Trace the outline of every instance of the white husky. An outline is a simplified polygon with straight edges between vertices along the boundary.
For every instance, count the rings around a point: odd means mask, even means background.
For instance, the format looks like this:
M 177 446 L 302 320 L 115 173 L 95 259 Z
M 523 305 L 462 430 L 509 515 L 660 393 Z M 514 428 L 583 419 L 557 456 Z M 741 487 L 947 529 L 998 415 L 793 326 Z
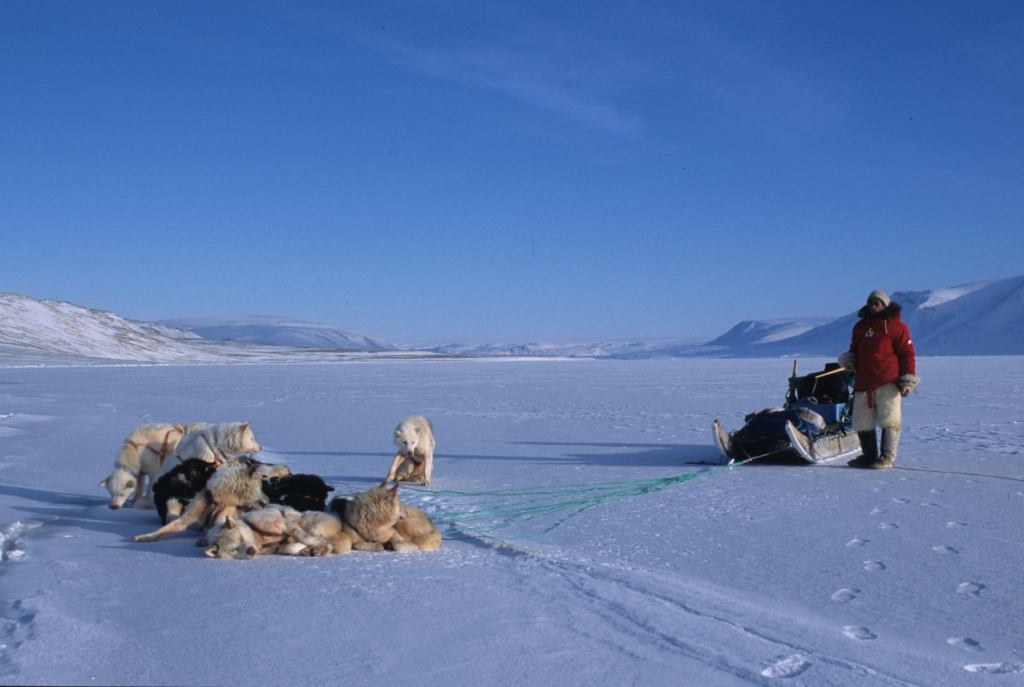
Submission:
M 240 455 L 258 453 L 263 449 L 252 433 L 251 422 L 230 422 L 210 425 L 188 433 L 179 443 L 174 453 L 179 463 L 191 458 L 195 458 L 214 464 L 221 464 L 236 458 Z
M 135 508 L 152 508 L 152 486 L 168 456 L 173 455 L 181 440 L 186 434 L 206 427 L 205 423 L 186 424 L 151 424 L 138 427 L 124 441 L 115 459 L 115 467 L 111 474 L 99 482 L 99 486 L 107 489 L 111 496 L 110 509 L 120 509 L 133 495 Z
M 433 457 L 436 446 L 432 425 L 428 419 L 422 416 L 413 416 L 402 420 L 396 428 L 394 434 L 394 442 L 398 450 L 387 476 L 387 481 L 396 481 L 418 479 L 422 485 L 429 485 L 432 479 Z M 400 472 L 400 467 L 405 470 Z
M 162 464 L 155 481 L 186 461 L 195 458 L 214 465 L 219 468 L 243 455 L 257 453 L 263 449 L 254 437 L 250 422 L 230 422 L 217 424 L 203 425 L 185 435 L 178 444 L 173 454 Z M 166 503 L 168 519 L 172 519 L 181 513 L 180 505 L 174 498 Z

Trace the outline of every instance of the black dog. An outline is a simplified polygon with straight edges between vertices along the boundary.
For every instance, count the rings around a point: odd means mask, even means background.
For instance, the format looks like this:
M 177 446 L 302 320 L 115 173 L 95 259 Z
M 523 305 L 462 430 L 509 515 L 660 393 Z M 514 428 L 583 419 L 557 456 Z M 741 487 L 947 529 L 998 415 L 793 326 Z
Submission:
M 184 461 L 160 477 L 154 484 L 152 490 L 155 505 L 162 523 L 167 524 L 168 503 L 173 499 L 178 501 L 184 508 L 194 496 L 204 489 L 207 482 L 216 470 L 215 465 L 196 458 L 192 458 Z
M 281 504 L 291 507 L 299 511 L 324 511 L 327 496 L 334 488 L 326 484 L 319 476 L 311 474 L 294 474 L 286 477 L 272 478 L 263 482 L 262 489 L 264 493 L 272 503 Z
M 349 503 L 350 499 L 344 496 L 336 496 L 331 501 L 327 509 L 330 512 L 336 514 L 344 523 L 346 510 Z

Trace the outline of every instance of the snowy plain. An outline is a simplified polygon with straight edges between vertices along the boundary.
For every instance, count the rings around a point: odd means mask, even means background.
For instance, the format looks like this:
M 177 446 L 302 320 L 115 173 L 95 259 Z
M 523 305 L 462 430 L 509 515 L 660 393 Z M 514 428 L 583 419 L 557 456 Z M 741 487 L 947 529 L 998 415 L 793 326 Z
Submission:
M 904 437 L 897 469 L 887 472 L 788 464 L 717 465 L 709 427 L 715 417 L 734 430 L 747 412 L 781 403 L 791 361 L 771 359 L 385 361 L 324 364 L 0 367 L 0 682 L 7 684 L 146 685 L 305 685 L 336 684 L 447 685 L 1009 685 L 1024 681 L 1024 359 L 1017 357 L 920 358 L 921 387 L 906 401 Z M 146 545 L 130 539 L 158 524 L 153 510 L 110 510 L 98 481 L 110 472 L 117 447 L 133 428 L 146 422 L 251 420 L 265 459 L 322 476 L 342 493 L 365 490 L 382 480 L 391 459 L 390 432 L 400 418 L 417 412 L 433 419 L 439 441 L 433 486 L 402 488 L 402 499 L 429 510 L 446 531 L 440 552 L 217 561 L 202 557 L 193 532 Z M 826 360 L 807 358 L 800 369 L 817 370 Z

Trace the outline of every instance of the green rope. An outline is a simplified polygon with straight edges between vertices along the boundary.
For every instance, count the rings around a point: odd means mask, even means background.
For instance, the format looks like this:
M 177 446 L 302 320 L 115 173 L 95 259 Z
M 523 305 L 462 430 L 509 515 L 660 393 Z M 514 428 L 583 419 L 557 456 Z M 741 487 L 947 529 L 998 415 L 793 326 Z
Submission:
M 538 535 L 547 534 L 586 511 L 614 501 L 647 495 L 724 470 L 729 470 L 748 463 L 750 459 L 723 466 L 710 467 L 669 477 L 589 484 L 479 491 L 455 491 L 433 490 L 405 485 L 402 490 L 419 495 L 417 506 L 423 508 L 438 525 L 446 527 L 448 534 L 466 532 L 479 536 L 492 537 L 497 532 L 516 527 L 533 528 Z

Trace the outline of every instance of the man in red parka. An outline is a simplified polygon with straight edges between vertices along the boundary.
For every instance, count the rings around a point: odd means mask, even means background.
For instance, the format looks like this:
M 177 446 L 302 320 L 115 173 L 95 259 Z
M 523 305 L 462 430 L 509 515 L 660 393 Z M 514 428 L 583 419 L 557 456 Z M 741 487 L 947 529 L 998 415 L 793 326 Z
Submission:
M 876 290 L 870 293 L 866 304 L 858 313 L 860 319 L 854 327 L 850 349 L 840 357 L 839 363 L 856 373 L 854 389 L 853 424 L 861 443 L 862 455 L 848 462 L 851 467 L 890 469 L 895 463 L 901 428 L 901 399 L 906 396 L 917 386 L 919 379 L 916 375 L 916 354 L 909 329 L 900 319 L 901 307 L 882 291 Z M 875 429 L 876 425 L 882 428 L 880 454 Z

